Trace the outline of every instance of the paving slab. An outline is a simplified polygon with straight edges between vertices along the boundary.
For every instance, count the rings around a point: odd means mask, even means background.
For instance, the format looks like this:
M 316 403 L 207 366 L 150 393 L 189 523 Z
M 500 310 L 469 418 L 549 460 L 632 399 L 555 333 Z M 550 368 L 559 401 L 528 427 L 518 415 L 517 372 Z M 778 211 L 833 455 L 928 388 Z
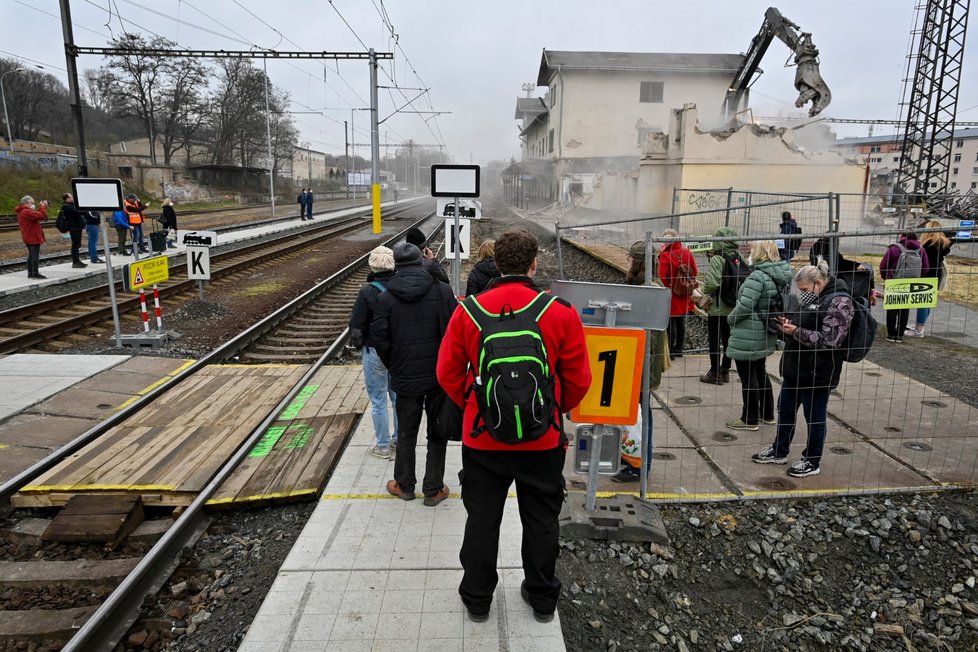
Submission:
M 0 421 L 65 389 L 74 385 L 84 379 L 124 362 L 130 356 L 120 355 L 65 355 L 43 354 L 15 354 L 0 358 L 0 383 L 4 388 L 3 396 L 0 400 Z
M 978 448 L 973 437 L 936 437 L 932 438 L 900 439 L 890 438 L 874 442 L 894 457 L 919 470 L 940 483 L 974 486 L 978 481 Z

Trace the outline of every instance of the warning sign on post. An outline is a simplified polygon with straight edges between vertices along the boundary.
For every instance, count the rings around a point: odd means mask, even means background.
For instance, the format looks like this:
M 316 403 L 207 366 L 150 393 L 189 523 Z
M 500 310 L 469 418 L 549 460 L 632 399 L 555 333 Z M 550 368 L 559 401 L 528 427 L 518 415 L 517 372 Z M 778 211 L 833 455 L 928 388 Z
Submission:
M 458 234 L 455 233 L 455 218 L 445 218 L 445 236 L 446 250 L 445 257 L 450 260 L 455 258 L 455 251 L 456 243 L 459 247 L 459 259 L 468 259 L 470 250 L 470 219 L 459 219 Z
M 209 262 L 209 247 L 205 246 L 187 246 L 187 267 L 188 279 L 195 280 L 210 280 L 211 276 Z
M 917 308 L 932 308 L 937 306 L 938 298 L 938 278 L 910 278 L 908 279 L 890 279 L 885 281 L 884 298 L 884 310 L 890 310 Z
M 592 383 L 588 392 L 578 407 L 571 411 L 571 419 L 578 424 L 588 422 L 610 425 L 632 425 L 636 423 L 642 379 L 646 332 L 642 329 L 584 326 L 585 338 L 592 375 Z
M 168 280 L 168 256 L 162 255 L 127 264 L 123 268 L 123 283 L 125 291 L 132 291 Z

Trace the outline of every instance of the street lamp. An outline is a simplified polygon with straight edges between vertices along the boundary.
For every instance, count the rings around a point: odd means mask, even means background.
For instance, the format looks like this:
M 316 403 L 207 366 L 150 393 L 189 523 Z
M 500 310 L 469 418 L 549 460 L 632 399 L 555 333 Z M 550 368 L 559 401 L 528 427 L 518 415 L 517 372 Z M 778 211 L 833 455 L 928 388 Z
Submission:
M 12 159 L 13 156 L 13 144 L 11 132 L 11 128 L 5 100 L 5 93 L 3 89 L 3 77 L 9 74 L 20 72 L 25 72 L 28 70 L 23 68 L 13 69 L 0 75 L 0 98 L 2 101 L 4 112 L 4 116 L 7 129 L 8 148 Z

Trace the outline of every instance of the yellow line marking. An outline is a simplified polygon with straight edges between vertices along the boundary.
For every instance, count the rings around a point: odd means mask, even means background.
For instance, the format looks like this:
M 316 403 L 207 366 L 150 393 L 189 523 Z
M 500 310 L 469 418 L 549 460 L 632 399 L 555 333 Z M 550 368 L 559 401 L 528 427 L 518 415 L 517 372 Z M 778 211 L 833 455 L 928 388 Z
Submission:
M 161 378 L 148 386 L 138 391 L 136 395 L 125 401 L 113 410 L 119 411 L 127 407 L 152 390 L 170 380 L 174 376 L 196 362 L 195 360 L 189 360 Z
M 4 449 L 9 448 L 9 445 L 0 443 L 0 450 Z
M 176 491 L 177 485 L 128 485 L 124 484 L 114 485 L 108 484 L 106 485 L 39 485 L 25 486 L 18 491 L 21 493 L 66 492 L 125 491 L 130 492 L 151 491 L 155 492 L 160 491 Z
M 226 368 L 297 368 L 304 365 L 281 363 L 270 363 L 251 365 L 247 364 L 225 363 L 217 364 L 208 365 L 209 367 Z
M 206 505 L 215 505 L 248 502 L 296 497 L 299 496 L 311 495 L 316 493 L 316 489 L 303 489 L 305 490 L 275 492 L 264 494 L 239 497 L 230 497 L 208 500 Z

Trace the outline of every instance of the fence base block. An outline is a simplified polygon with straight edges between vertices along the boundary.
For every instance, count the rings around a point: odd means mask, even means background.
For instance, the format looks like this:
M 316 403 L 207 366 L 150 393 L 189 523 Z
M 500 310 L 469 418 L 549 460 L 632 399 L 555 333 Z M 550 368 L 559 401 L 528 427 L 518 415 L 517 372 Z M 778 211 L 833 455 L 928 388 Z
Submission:
M 573 492 L 568 494 L 559 518 L 561 536 L 567 538 L 584 538 L 622 541 L 668 543 L 668 537 L 657 506 L 640 500 L 636 495 L 620 494 L 606 498 L 597 498 L 595 510 L 590 512 L 585 509 L 585 493 Z
M 153 332 L 148 333 L 132 334 L 122 334 L 122 345 L 128 347 L 150 347 L 154 348 L 166 345 L 169 339 L 167 333 Z

